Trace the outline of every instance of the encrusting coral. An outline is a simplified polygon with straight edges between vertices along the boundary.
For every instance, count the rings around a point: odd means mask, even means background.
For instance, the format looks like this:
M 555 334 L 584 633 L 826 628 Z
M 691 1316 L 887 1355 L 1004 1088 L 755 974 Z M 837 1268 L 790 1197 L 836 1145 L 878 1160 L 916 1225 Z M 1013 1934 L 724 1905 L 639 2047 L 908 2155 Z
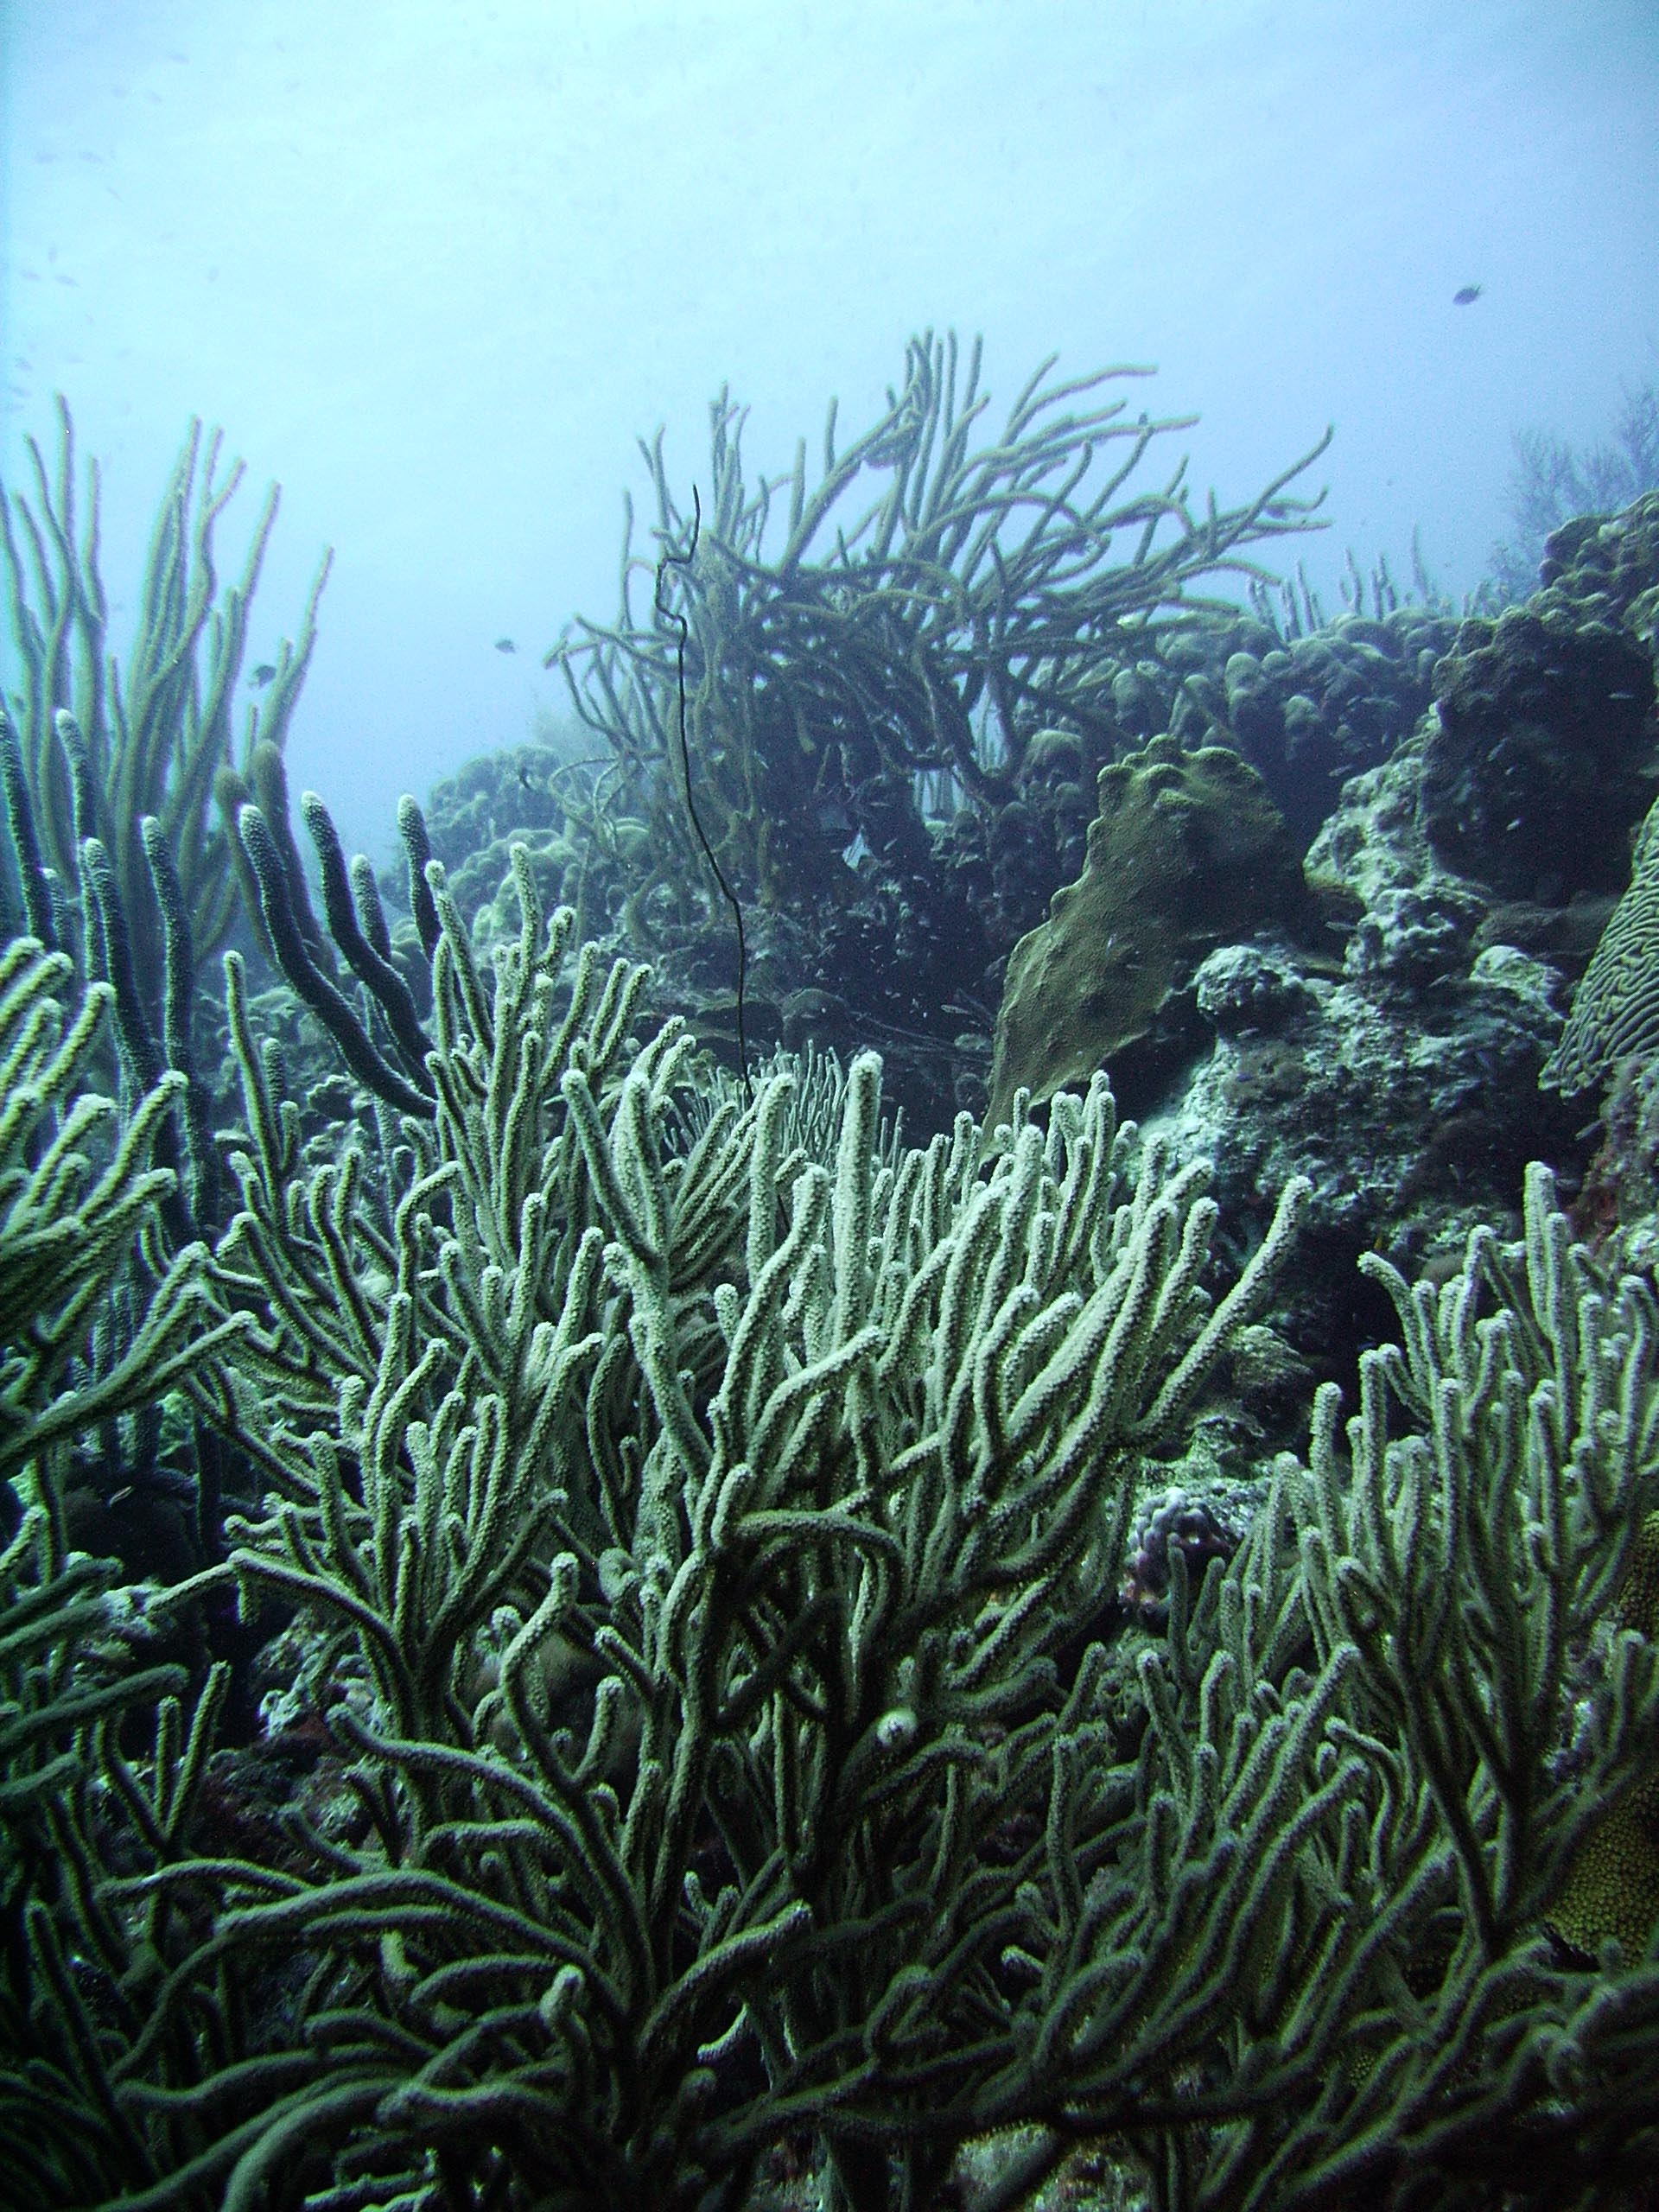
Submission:
M 1259 774 L 1231 748 L 1206 746 L 1188 753 L 1167 734 L 1102 770 L 1084 865 L 1077 880 L 1054 893 L 1047 919 L 1020 940 L 1011 955 L 997 1026 L 987 1116 L 993 1126 L 1006 1115 L 1021 1084 L 1039 1101 L 1105 1066 L 1126 1096 L 1151 1098 L 1201 1036 L 1192 984 L 1205 955 L 1237 937 L 1292 922 L 1306 903 L 1300 866 L 1284 821 Z

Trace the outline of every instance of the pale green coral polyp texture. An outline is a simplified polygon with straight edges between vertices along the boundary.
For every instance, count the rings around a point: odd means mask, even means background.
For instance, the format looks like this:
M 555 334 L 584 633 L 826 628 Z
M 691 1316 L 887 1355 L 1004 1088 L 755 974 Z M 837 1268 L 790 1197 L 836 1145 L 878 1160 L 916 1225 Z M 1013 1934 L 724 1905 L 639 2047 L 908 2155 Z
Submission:
M 1128 1141 L 1103 1077 L 988 1140 L 968 1116 L 918 1150 L 884 1128 L 876 1059 L 763 1070 L 752 1103 L 712 1074 L 677 1023 L 635 1041 L 645 971 L 573 950 L 570 912 L 543 923 L 527 853 L 515 849 L 522 929 L 484 974 L 434 863 L 435 1104 L 377 1160 L 363 1135 L 318 1161 L 254 1036 L 241 963 L 226 963 L 247 1134 L 233 1160 L 243 1206 L 200 1275 L 224 1304 L 262 1317 L 186 1384 L 257 1461 L 267 1494 L 223 1565 L 150 1599 L 175 1616 L 232 1583 L 305 1624 L 321 1732 L 352 1791 L 348 1823 L 226 1824 L 246 1754 L 212 1752 L 226 1669 L 188 1700 L 172 1669 L 86 1681 L 78 1649 L 105 1618 L 99 1576 L 63 1554 L 44 1503 L 0 1554 L 0 1844 L 27 1815 L 29 1850 L 2 1872 L 22 1908 L 0 1968 L 0 2170 L 20 2211 L 226 2212 L 440 2202 L 542 2212 L 752 2212 L 771 2148 L 810 2143 L 825 2212 L 941 2212 L 960 2144 L 1019 2126 L 1031 2144 L 981 2203 L 1014 2208 L 1084 2133 L 1134 2145 L 1159 2212 L 1328 2212 L 1332 2204 L 1601 2212 L 1651 2177 L 1659 1956 L 1564 1965 L 1542 1922 L 1599 1814 L 1646 1773 L 1659 1707 L 1659 1655 L 1634 1624 L 1607 1628 L 1643 1517 L 1659 1505 L 1659 1308 L 1577 1247 L 1537 1167 L 1518 1244 L 1478 1231 L 1453 1280 L 1415 1286 L 1370 1255 L 1402 1340 L 1364 1354 L 1356 1415 L 1322 1389 L 1306 1466 L 1283 1454 L 1238 1554 L 1195 1590 L 1174 1551 L 1166 1635 L 1127 1637 L 1114 1605 L 1133 1498 L 1281 1268 L 1308 1186 L 1292 1183 L 1260 1251 L 1212 1304 L 1217 1218 L 1205 1166 Z M 54 972 L 22 954 L 24 1017 Z
M 233 959 L 230 1011 L 251 1139 L 235 1161 L 245 1206 L 216 1257 L 226 1298 L 262 1287 L 271 1323 L 226 1363 L 218 1403 L 272 1484 L 263 1517 L 235 1524 L 229 1566 L 200 1580 L 275 1595 L 355 1649 L 330 1729 L 378 1774 L 370 1830 L 291 1878 L 230 1861 L 189 1877 L 217 1894 L 214 1917 L 178 1956 L 132 2065 L 192 2044 L 192 2007 L 226 1957 L 327 1956 L 268 2072 L 284 2093 L 265 2126 L 204 2150 L 201 2173 L 243 2202 L 307 2113 L 314 2146 L 377 2114 L 412 2186 L 424 2142 L 514 2175 L 513 2202 L 734 2208 L 753 2158 L 805 2097 L 831 2143 L 845 2211 L 932 2202 L 941 2097 L 953 2107 L 943 2141 L 1026 2113 L 1032 2066 L 991 2038 L 954 2088 L 923 2088 L 958 2012 L 1005 2019 L 995 1951 L 1014 1944 L 1046 1980 L 1030 2018 L 1058 2050 L 1109 2040 L 1103 1993 L 1085 2003 L 1069 1952 L 1109 1896 L 1084 1897 L 1103 1799 L 1128 1810 L 1097 1708 L 1103 1650 L 1062 1672 L 1062 1642 L 1116 1585 L 1140 1455 L 1173 1436 L 1282 1262 L 1306 1186 L 1289 1186 L 1264 1246 L 1216 1304 L 1204 1287 L 1216 1219 L 1205 1169 L 1147 1146 L 1134 1168 L 1103 1078 L 988 1147 L 969 1116 L 919 1151 L 883 1135 L 878 1061 L 766 1074 L 748 1106 L 710 1078 L 677 1023 L 639 1048 L 627 1034 L 644 972 L 582 953 L 564 996 L 569 910 L 544 928 L 523 848 L 513 856 L 524 922 L 486 985 L 434 866 L 443 937 L 434 969 L 435 1121 L 407 1120 L 400 1201 L 388 1221 L 360 1151 L 305 1173 L 296 1116 L 270 1096 Z M 1173 2069 L 1226 1987 L 1177 1941 L 1167 2051 L 1141 2032 L 1135 2065 Z M 1139 2013 L 1136 1926 L 1168 1903 L 1152 1881 L 1110 1891 L 1122 2005 Z M 312 2014 L 338 1981 L 358 1991 L 352 2075 Z M 1018 1808 L 1049 1830 L 1032 1864 L 1000 1859 L 990 1840 Z M 1262 1778 L 1237 1734 L 1220 1774 L 1249 1806 Z M 555 1703 L 548 1652 L 581 1654 L 585 1688 Z M 910 2177 L 901 2197 L 887 2190 L 889 2151 Z M 1206 1834 L 1221 1802 L 1187 1808 Z M 1312 1753 L 1311 1719 L 1285 1755 Z
M 1305 894 L 1300 866 L 1284 819 L 1259 775 L 1230 748 L 1209 746 L 1190 753 L 1164 735 L 1101 771 L 1098 813 L 1089 831 L 1083 874 L 1053 897 L 1047 920 L 1021 939 L 1012 954 L 997 1027 L 988 1122 L 992 1128 L 1007 1118 L 1017 1087 L 1026 1086 L 1039 1103 L 1062 1088 L 1083 1086 L 1104 1066 L 1121 1100 L 1139 1110 L 1136 1091 L 1174 1065 L 1185 1041 L 1195 1037 L 1191 1006 L 1178 1004 L 1204 957 L 1218 945 L 1293 918 Z
M 1627 1958 L 1640 1957 L 1659 1926 L 1659 1763 L 1585 1837 L 1548 1917 L 1550 1925 L 1575 1948 L 1593 1958 L 1609 1938 L 1618 1939 Z M 1659 1510 L 1643 1521 L 1619 1597 L 1617 1618 L 1652 1643 L 1659 1643 Z

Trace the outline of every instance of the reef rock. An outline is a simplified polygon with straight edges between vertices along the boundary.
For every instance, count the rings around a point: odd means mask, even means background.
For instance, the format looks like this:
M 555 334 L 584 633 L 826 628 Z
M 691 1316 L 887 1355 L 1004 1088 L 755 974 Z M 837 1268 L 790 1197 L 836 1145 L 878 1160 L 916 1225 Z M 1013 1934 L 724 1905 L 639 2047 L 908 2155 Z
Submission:
M 1561 906 L 1575 893 L 1617 892 L 1628 875 L 1630 833 L 1654 798 L 1655 683 L 1652 659 L 1624 629 L 1586 615 L 1561 594 L 1547 590 L 1496 620 L 1468 620 L 1435 671 L 1435 713 L 1424 734 L 1420 804 L 1423 830 L 1438 860 L 1508 899 Z
M 1192 981 L 1201 963 L 1214 948 L 1292 922 L 1306 903 L 1300 862 L 1282 817 L 1258 774 L 1231 749 L 1210 746 L 1188 753 L 1167 734 L 1100 772 L 1098 811 L 1089 830 L 1083 874 L 1052 897 L 1047 920 L 1020 939 L 1010 957 L 994 1050 L 988 1120 L 1007 1119 L 1016 1089 L 1024 1084 L 1040 1103 L 1062 1088 L 1082 1089 L 1096 1069 L 1106 1066 L 1124 1110 L 1135 1112 L 1203 1042 Z
M 1562 524 L 1546 539 L 1540 581 L 1583 613 L 1637 626 L 1630 618 L 1637 603 L 1659 588 L 1659 491 L 1644 494 L 1616 516 L 1580 516 Z
M 1568 1150 L 1576 1118 L 1536 1092 L 1537 1071 L 1560 1026 L 1558 976 L 1544 963 L 1510 945 L 1471 952 L 1468 909 L 1445 881 L 1425 887 L 1421 911 L 1397 890 L 1386 891 L 1351 937 L 1344 970 L 1334 976 L 1288 941 L 1217 950 L 1198 968 L 1195 997 L 1215 1041 L 1175 1105 L 1146 1121 L 1182 1158 L 1204 1155 L 1217 1164 L 1216 1193 L 1230 1219 L 1260 1218 L 1265 1198 L 1293 1174 L 1308 1175 L 1315 1187 L 1300 1239 L 1294 1304 L 1309 1340 L 1337 1344 L 1357 1294 L 1352 1262 L 1359 1249 L 1379 1249 L 1413 1269 L 1456 1254 L 1474 1223 L 1510 1217 L 1526 1160 Z
M 1171 704 L 1168 728 L 1185 743 L 1230 741 L 1261 773 L 1284 815 L 1299 850 L 1305 850 L 1334 806 L 1345 779 L 1382 763 L 1409 734 L 1429 704 L 1433 671 L 1456 634 L 1457 621 L 1436 607 L 1414 602 L 1370 617 L 1353 607 L 1306 631 L 1291 626 L 1270 627 L 1260 616 L 1226 622 L 1216 617 L 1172 634 L 1164 644 L 1165 658 L 1181 676 L 1179 693 Z
M 1359 1249 L 1379 1249 L 1410 1272 L 1453 1260 L 1474 1223 L 1510 1217 L 1526 1160 L 1543 1156 L 1569 1169 L 1579 1155 L 1578 1113 L 1537 1090 L 1538 1070 L 1560 1033 L 1567 976 L 1541 945 L 1503 935 L 1514 921 L 1537 918 L 1437 862 L 1420 817 L 1424 741 L 1406 742 L 1387 765 L 1351 779 L 1306 857 L 1313 928 L 1216 948 L 1196 971 L 1193 1005 L 1213 1039 L 1178 1096 L 1143 1120 L 1184 1158 L 1202 1154 L 1215 1162 L 1217 1195 L 1233 1219 L 1261 1218 L 1267 1198 L 1294 1173 L 1307 1174 L 1315 1187 L 1300 1237 L 1291 1332 L 1311 1344 L 1352 1349 L 1389 1323 L 1386 1313 L 1369 1311 L 1352 1264 Z

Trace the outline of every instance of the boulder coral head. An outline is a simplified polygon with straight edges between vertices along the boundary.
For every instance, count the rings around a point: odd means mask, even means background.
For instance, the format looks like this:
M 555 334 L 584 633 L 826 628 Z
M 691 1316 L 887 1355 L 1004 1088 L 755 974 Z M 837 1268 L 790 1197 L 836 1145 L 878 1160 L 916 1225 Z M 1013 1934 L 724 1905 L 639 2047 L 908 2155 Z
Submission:
M 1423 830 L 1440 862 L 1509 899 L 1561 906 L 1576 893 L 1618 892 L 1628 875 L 1630 831 L 1653 798 L 1655 673 L 1649 658 L 1627 632 L 1599 620 L 1586 621 L 1547 592 L 1494 620 L 1471 620 L 1435 670 L 1435 707 L 1424 742 L 1420 808 Z
M 1640 608 L 1659 586 L 1659 491 L 1650 491 L 1615 516 L 1580 515 L 1565 522 L 1547 538 L 1539 575 L 1541 584 L 1554 588 L 1584 611 L 1641 632 Z
M 1020 940 L 1012 954 L 996 1031 L 988 1115 L 991 1126 L 1007 1117 L 1017 1087 L 1027 1086 L 1039 1102 L 1063 1088 L 1083 1088 L 1096 1068 L 1108 1067 L 1120 1100 L 1145 1100 L 1204 1039 L 1192 988 L 1197 970 L 1211 950 L 1294 919 L 1306 898 L 1300 865 L 1284 820 L 1259 774 L 1230 748 L 1208 746 L 1189 753 L 1166 734 L 1102 771 L 1082 875 L 1052 898 L 1047 920 Z

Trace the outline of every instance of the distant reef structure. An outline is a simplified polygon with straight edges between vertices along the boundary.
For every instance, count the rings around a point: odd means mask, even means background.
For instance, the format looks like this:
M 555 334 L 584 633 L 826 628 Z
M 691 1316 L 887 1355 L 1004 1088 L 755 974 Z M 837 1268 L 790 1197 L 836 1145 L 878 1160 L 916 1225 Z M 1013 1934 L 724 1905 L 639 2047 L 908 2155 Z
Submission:
M 1535 427 L 1517 432 L 1513 440 L 1514 461 L 1506 495 L 1510 533 L 1491 549 L 1488 574 L 1497 594 L 1504 600 L 1524 600 L 1536 586 L 1548 540 L 1575 518 L 1617 512 L 1659 486 L 1659 386 L 1651 381 L 1625 390 L 1619 411 L 1607 435 L 1580 448 L 1550 430 Z
M 1243 505 L 1195 499 L 1168 443 L 1192 419 L 1135 414 L 1117 386 L 1149 372 L 1122 366 L 1065 379 L 1043 362 L 992 429 L 979 348 L 925 333 L 909 344 L 900 379 L 880 418 L 845 442 L 832 404 L 814 469 L 804 438 L 784 474 L 753 475 L 743 453 L 744 410 L 724 391 L 715 399 L 698 508 L 672 482 L 661 435 L 645 447 L 655 512 L 648 551 L 637 550 L 630 502 L 617 617 L 575 622 L 550 658 L 567 677 L 573 710 L 606 759 L 568 893 L 588 925 L 616 925 L 673 992 L 731 992 L 736 949 L 709 855 L 753 924 L 752 988 L 761 1039 L 793 1039 L 805 1017 L 822 1033 L 897 1046 L 896 1092 L 913 1115 L 957 1072 L 959 1033 L 980 1027 L 1009 945 L 1075 868 L 1096 774 L 1131 740 L 1147 709 L 1135 671 L 1146 660 L 1162 676 L 1160 641 L 1205 617 L 1224 587 L 1267 582 L 1262 550 L 1317 524 L 1319 499 L 1298 490 L 1328 435 Z
M 1414 563 L 1411 585 L 1350 563 L 1340 609 L 1329 616 L 1303 578 L 1270 580 L 1252 555 L 1319 519 L 1282 480 L 1247 508 L 1194 516 L 1174 486 L 1137 505 L 1123 474 L 1166 429 L 1035 378 L 994 442 L 979 447 L 979 359 L 919 338 L 887 416 L 839 454 L 832 423 L 817 486 L 805 469 L 746 488 L 737 410 L 715 404 L 710 497 L 693 531 L 653 441 L 657 563 L 627 545 L 620 621 L 574 626 L 554 657 L 570 683 L 568 741 L 478 763 L 432 795 L 432 836 L 477 931 L 512 929 L 507 846 L 522 834 L 544 897 L 569 900 L 586 928 L 652 959 L 662 999 L 730 1062 L 738 948 L 686 804 L 686 771 L 713 848 L 747 912 L 751 1046 L 882 1050 L 889 1096 L 923 1132 L 963 1109 L 995 1119 L 1104 1067 L 1123 1108 L 1219 1160 L 1243 1217 L 1290 1172 L 1310 1176 L 1308 1300 L 1361 1338 L 1370 1321 L 1347 1287 L 1360 1249 L 1421 1265 L 1512 1205 L 1520 1165 L 1543 1150 L 1573 1179 L 1588 1166 L 1582 1110 L 1538 1080 L 1598 937 L 1630 874 L 1635 836 L 1656 788 L 1654 661 L 1659 499 L 1567 522 L 1548 539 L 1531 597 L 1452 607 Z M 1071 480 L 1099 449 L 1117 454 L 1107 504 Z M 682 618 L 686 744 L 679 748 Z
M 1262 565 L 1275 546 L 1320 524 L 1319 498 L 1297 489 L 1325 441 L 1239 507 L 1191 496 L 1185 461 L 1141 484 L 1189 419 L 1129 415 L 1118 368 L 1065 381 L 1045 362 L 993 432 L 978 350 L 928 334 L 915 339 L 885 414 L 842 448 L 832 406 L 816 477 L 803 440 L 789 472 L 753 479 L 745 467 L 742 410 L 723 392 L 712 406 L 709 466 L 696 505 L 671 485 L 661 435 L 645 445 L 657 515 L 646 549 L 637 547 L 630 500 L 616 620 L 573 623 L 550 659 L 568 679 L 575 743 L 477 762 L 431 795 L 430 833 L 466 912 L 492 906 L 507 886 L 506 847 L 523 833 L 544 897 L 571 902 L 582 925 L 652 960 L 664 998 L 732 1055 L 739 952 L 716 865 L 745 915 L 749 1030 L 754 1043 L 881 1048 L 891 1092 L 918 1129 L 984 1104 L 990 1034 L 1013 946 L 1082 869 L 1100 774 L 1154 737 L 1230 748 L 1255 770 L 1297 852 L 1306 852 L 1349 777 L 1386 760 L 1428 707 L 1433 671 L 1459 620 L 1420 575 L 1415 594 L 1350 563 L 1342 611 L 1328 621 L 1314 592 Z

